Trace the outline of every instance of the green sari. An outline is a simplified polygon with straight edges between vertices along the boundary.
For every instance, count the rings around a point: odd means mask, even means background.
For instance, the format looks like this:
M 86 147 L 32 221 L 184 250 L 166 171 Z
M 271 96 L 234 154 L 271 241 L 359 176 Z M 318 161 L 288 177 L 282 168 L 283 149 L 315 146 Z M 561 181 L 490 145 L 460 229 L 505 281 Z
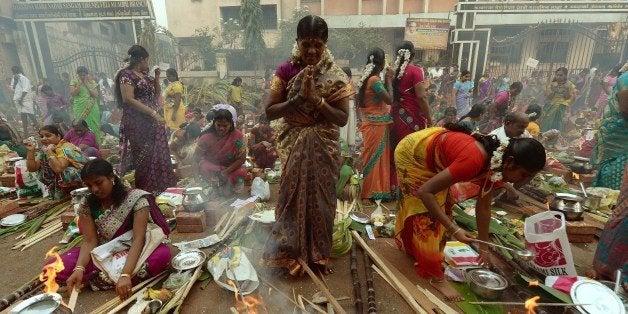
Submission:
M 550 87 L 554 93 L 554 97 L 547 102 L 543 108 L 541 120 L 541 128 L 543 132 L 554 129 L 562 131 L 563 129 L 565 117 L 568 113 L 568 109 L 573 101 L 573 92 L 576 86 L 568 80 L 564 85 L 560 86 L 555 82 L 552 82 Z M 567 91 L 572 97 L 566 99 L 563 95 Z
M 624 90 L 628 89 L 628 72 L 624 72 L 617 80 L 613 87 L 612 92 L 605 107 L 596 136 L 596 141 L 592 157 L 592 162 L 599 167 L 596 177 L 592 185 L 598 187 L 606 187 L 616 190 L 620 190 L 624 168 L 628 159 L 628 119 L 624 118 L 619 109 L 619 93 Z
M 89 129 L 94 134 L 99 145 L 103 144 L 102 143 L 100 127 L 100 112 L 98 99 L 91 96 L 89 92 L 88 88 L 97 88 L 97 83 L 93 81 L 87 82 L 83 85 L 81 87 L 78 94 L 73 99 L 73 110 L 75 119 L 82 119 L 86 121 Z M 70 82 L 70 86 L 78 87 L 78 80 L 76 78 Z

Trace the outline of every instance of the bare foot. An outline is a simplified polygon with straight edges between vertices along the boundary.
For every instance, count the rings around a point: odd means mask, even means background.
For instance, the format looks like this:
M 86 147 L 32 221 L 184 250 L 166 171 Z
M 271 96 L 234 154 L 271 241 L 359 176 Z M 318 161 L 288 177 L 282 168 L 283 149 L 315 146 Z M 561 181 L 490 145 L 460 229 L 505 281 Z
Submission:
M 429 280 L 430 285 L 437 289 L 440 293 L 444 295 L 446 300 L 454 302 L 463 301 L 464 299 L 455 289 L 453 286 L 451 286 L 447 280 L 443 278 L 433 278 Z

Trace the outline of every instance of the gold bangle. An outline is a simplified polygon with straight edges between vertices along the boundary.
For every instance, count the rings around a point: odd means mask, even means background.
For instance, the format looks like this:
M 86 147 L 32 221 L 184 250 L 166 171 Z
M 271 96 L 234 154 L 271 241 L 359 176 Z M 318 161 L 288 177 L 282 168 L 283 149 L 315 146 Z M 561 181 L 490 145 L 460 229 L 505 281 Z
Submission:
M 118 277 L 122 278 L 125 277 L 129 279 L 131 279 L 131 276 L 128 274 L 122 273 L 124 274 L 122 274 Z
M 83 272 L 87 271 L 86 270 L 85 267 L 81 266 L 75 266 L 75 267 L 73 271 L 73 272 L 79 270 Z

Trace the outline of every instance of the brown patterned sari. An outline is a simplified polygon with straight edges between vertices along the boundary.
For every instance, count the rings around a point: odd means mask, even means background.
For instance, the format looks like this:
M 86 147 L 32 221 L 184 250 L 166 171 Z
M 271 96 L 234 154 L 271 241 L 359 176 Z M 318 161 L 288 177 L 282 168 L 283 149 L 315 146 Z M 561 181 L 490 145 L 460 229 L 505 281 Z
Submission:
M 299 275 L 304 272 L 297 259 L 322 265 L 327 264 L 331 253 L 332 230 L 336 204 L 335 184 L 338 177 L 339 163 L 339 127 L 328 121 L 311 104 L 305 104 L 298 109 L 296 114 L 282 118 L 277 128 L 277 151 L 283 166 L 278 203 L 276 209 L 276 222 L 264 249 L 262 264 L 273 267 L 287 267 L 292 275 Z M 322 60 L 316 67 L 314 75 L 317 92 L 332 106 L 344 98 L 354 94 L 353 88 L 343 70 L 333 63 L 330 55 L 326 53 Z M 292 97 L 299 91 L 304 75 L 303 67 L 288 61 L 278 68 L 271 89 L 284 94 L 286 100 Z

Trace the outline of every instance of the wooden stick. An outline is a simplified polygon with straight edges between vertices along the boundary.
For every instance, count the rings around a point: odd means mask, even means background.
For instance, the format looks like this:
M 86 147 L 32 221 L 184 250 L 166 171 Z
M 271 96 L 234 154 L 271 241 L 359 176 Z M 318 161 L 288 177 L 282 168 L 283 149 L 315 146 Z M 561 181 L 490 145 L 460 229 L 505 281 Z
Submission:
M 25 238 L 14 245 L 14 248 L 21 246 L 24 244 L 27 244 L 33 240 L 38 238 L 42 236 L 43 235 L 48 234 L 51 230 L 56 229 L 62 228 L 62 226 L 60 222 L 59 224 L 53 225 L 44 229 L 41 230 L 35 233 L 29 237 Z
M 222 229 L 221 230 L 220 234 L 219 232 L 219 237 L 222 239 L 232 220 L 238 210 L 236 209 L 234 209 L 231 214 L 229 218 Z
M 218 232 L 218 230 L 223 223 L 227 217 L 229 213 L 224 213 L 219 221 L 216 225 L 214 229 L 214 233 Z
M 200 277 L 203 266 L 201 265 L 199 266 L 198 266 L 194 273 L 192 277 L 186 286 L 182 294 L 179 299 L 180 300 L 181 300 L 175 309 L 174 313 L 179 313 L 180 306 L 182 305 L 183 301 L 187 296 L 192 287 L 198 279 Z
M 291 298 L 286 294 L 282 291 L 277 288 L 269 282 L 260 276 L 258 274 L 258 276 L 262 283 L 263 283 L 274 290 L 274 291 L 279 293 L 282 296 L 288 300 L 296 306 L 300 308 L 301 310 L 305 311 L 305 308 L 301 308 L 299 304 L 293 299 Z
M 372 267 L 380 277 L 386 281 L 397 293 L 401 294 L 396 286 L 392 284 L 392 283 L 388 277 L 374 264 L 373 263 Z
M 301 295 L 299 295 L 299 297 L 300 299 L 305 301 L 313 308 L 318 312 L 323 314 L 327 314 L 327 312 L 317 305 L 311 301 Z
M 132 288 L 131 292 L 134 294 L 138 291 L 142 289 L 149 284 L 153 284 L 151 286 L 155 284 L 166 276 L 167 271 L 163 271 L 155 277 L 140 283 Z M 117 305 L 121 302 L 119 298 L 115 296 L 115 298 L 110 300 L 96 309 L 91 312 L 93 313 L 106 313 L 110 309 Z
M 363 303 L 361 295 L 361 285 L 357 269 L 356 245 L 354 243 L 351 248 L 350 255 L 350 268 L 353 284 L 353 289 L 355 300 L 356 313 L 363 313 Z
M 335 310 L 342 314 L 346 314 L 346 312 L 338 303 L 331 293 L 325 286 L 323 282 L 319 279 L 309 267 L 306 262 L 299 258 L 298 261 L 314 282 L 325 295 L 330 303 L 332 304 Z
M 353 237 L 364 250 L 389 278 L 394 285 L 396 285 L 401 295 L 414 311 L 423 314 L 427 314 L 427 311 L 421 307 L 407 289 L 397 278 L 388 267 L 382 260 L 364 241 L 357 232 L 353 230 L 352 235 Z
M 468 302 L 469 304 L 478 305 L 512 305 L 525 306 L 525 302 L 487 302 L 482 301 L 478 302 Z M 536 303 L 537 306 L 561 307 L 583 306 L 591 305 L 592 304 L 588 304 L 578 303 L 577 304 L 571 303 L 566 304 L 564 303 Z
M 155 279 L 150 281 L 150 283 L 141 288 L 136 291 L 131 291 L 135 293 L 134 294 L 125 300 L 109 311 L 108 310 L 108 314 L 114 314 L 120 311 L 125 307 L 143 295 L 147 289 L 153 286 L 159 282 L 161 278 L 165 277 L 166 274 L 164 274 L 158 277 L 159 279 L 155 278 Z
M 76 289 L 72 289 L 72 290 L 68 303 L 68 308 L 72 311 L 70 312 L 74 312 L 75 307 L 77 302 L 79 291 Z
M 432 302 L 438 306 L 440 310 L 446 314 L 457 314 L 458 312 L 451 307 L 433 294 L 432 292 L 427 289 L 423 288 L 419 285 L 416 285 L 417 289 L 418 289 L 426 295 Z
M 62 227 L 57 227 L 59 228 L 52 229 L 47 233 L 40 236 L 39 237 L 28 242 L 27 244 L 23 245 L 22 249 L 19 251 L 23 251 L 28 248 L 34 245 L 57 232 L 62 230 Z

